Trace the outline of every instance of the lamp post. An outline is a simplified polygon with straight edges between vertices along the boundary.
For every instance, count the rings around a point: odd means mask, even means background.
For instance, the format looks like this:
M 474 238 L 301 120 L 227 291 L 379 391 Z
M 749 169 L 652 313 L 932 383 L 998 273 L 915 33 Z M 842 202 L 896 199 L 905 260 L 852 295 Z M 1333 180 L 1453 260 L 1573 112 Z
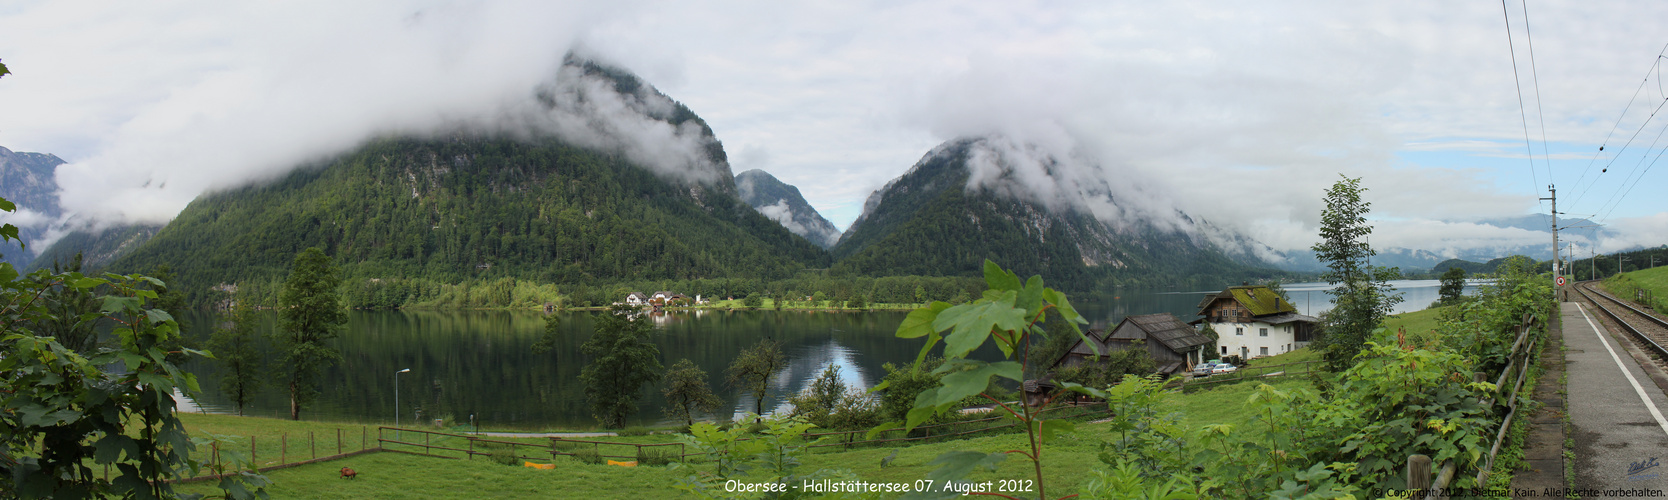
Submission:
M 408 368 L 396 372 L 395 377 L 395 427 L 399 429 L 398 388 L 398 376 L 400 374 L 412 371 Z

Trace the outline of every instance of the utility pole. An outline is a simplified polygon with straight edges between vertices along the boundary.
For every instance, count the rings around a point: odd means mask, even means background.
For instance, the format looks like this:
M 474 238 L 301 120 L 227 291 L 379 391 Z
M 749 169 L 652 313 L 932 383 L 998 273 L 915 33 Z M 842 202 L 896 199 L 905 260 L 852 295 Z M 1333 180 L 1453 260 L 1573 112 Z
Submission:
M 1553 274 L 1555 278 L 1561 276 L 1561 262 L 1559 253 L 1558 229 L 1556 205 L 1556 192 L 1555 185 L 1549 184 L 1550 198 L 1539 198 L 1542 200 L 1551 200 L 1552 232 L 1552 247 L 1554 251 Z

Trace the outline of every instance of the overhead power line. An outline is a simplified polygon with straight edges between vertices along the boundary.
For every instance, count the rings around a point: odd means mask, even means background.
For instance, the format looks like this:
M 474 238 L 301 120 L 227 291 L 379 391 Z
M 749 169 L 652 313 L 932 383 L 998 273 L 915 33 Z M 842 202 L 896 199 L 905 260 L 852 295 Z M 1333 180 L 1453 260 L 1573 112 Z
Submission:
M 1508 43 L 1512 59 L 1512 64 L 1514 76 L 1514 89 L 1517 93 L 1518 100 L 1520 107 L 1520 118 L 1522 122 L 1526 147 L 1529 161 L 1529 166 L 1535 186 L 1535 196 L 1539 199 L 1539 185 L 1538 176 L 1533 165 L 1533 153 L 1528 131 L 1525 107 L 1523 101 L 1520 80 L 1515 55 L 1515 43 L 1511 34 L 1508 9 L 1506 1 L 1502 0 L 1502 10 L 1508 36 Z
M 1547 142 L 1544 121 L 1544 107 L 1541 100 L 1541 95 L 1538 85 L 1538 71 L 1535 61 L 1532 38 L 1532 32 L 1530 28 L 1530 22 L 1526 4 L 1526 0 L 1520 0 L 1524 12 L 1526 40 L 1531 64 L 1532 80 L 1535 90 L 1535 95 L 1537 103 L 1537 114 L 1542 136 L 1543 150 L 1543 162 L 1548 170 L 1549 184 L 1555 185 L 1554 175 L 1550 161 L 1550 154 Z M 1531 169 L 1533 167 L 1531 158 Z

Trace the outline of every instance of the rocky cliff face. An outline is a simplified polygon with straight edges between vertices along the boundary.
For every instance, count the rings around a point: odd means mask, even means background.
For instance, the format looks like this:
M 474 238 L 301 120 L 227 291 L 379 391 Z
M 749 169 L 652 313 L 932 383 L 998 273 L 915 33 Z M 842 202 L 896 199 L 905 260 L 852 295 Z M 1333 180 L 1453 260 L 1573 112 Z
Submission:
M 30 264 L 40 249 L 35 246 L 52 222 L 58 219 L 61 214 L 57 196 L 58 187 L 54 176 L 55 167 L 66 162 L 52 154 L 15 152 L 0 146 L 0 195 L 16 205 L 17 210 L 8 214 L 0 215 L 0 222 L 11 223 L 19 228 L 19 236 L 30 246 L 26 251 L 13 242 L 0 247 L 0 254 L 4 254 L 4 260 L 21 269 Z
M 768 173 L 760 170 L 750 170 L 737 175 L 735 181 L 738 195 L 758 212 L 775 221 L 792 232 L 824 248 L 832 248 L 838 241 L 841 234 L 833 225 L 805 201 L 797 187 L 784 183 Z

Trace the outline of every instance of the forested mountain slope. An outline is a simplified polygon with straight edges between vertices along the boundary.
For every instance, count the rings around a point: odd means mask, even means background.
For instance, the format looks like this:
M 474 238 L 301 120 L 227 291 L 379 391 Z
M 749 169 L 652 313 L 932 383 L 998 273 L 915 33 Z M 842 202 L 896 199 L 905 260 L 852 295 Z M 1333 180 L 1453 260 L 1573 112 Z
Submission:
M 558 115 L 542 136 L 491 130 L 465 130 L 434 138 L 398 137 L 379 139 L 329 161 L 303 167 L 273 181 L 200 196 L 149 241 L 108 266 L 118 272 L 146 271 L 168 264 L 197 298 L 214 284 L 282 277 L 299 250 L 320 245 L 356 279 L 421 278 L 442 282 L 509 277 L 559 283 L 591 283 L 630 280 L 728 277 L 781 279 L 804 267 L 827 267 L 828 253 L 761 215 L 737 197 L 721 145 L 697 116 L 626 73 L 575 61 L 567 69 L 582 68 L 581 77 L 592 80 L 574 96 L 569 88 L 541 89 L 539 98 L 555 116 L 598 99 L 663 99 L 642 107 L 640 116 L 592 116 L 577 120 L 593 138 L 571 133 Z M 678 140 L 694 145 L 695 157 L 645 164 L 669 156 L 663 151 L 606 136 L 609 126 L 595 121 L 628 119 L 669 126 Z
M 841 234 L 837 228 L 806 202 L 797 187 L 785 183 L 766 172 L 754 169 L 737 174 L 735 179 L 737 191 L 741 198 L 762 214 L 776 221 L 792 232 L 799 235 L 824 248 L 830 248 L 838 242 Z
M 1223 282 L 1269 278 L 1283 273 L 1224 253 L 1196 233 L 1162 230 L 1145 222 L 1117 228 L 1086 211 L 1063 206 L 1049 207 L 985 185 L 969 187 L 969 162 L 992 138 L 966 138 L 947 142 L 927 154 L 913 168 L 869 197 L 864 211 L 832 251 L 838 261 L 832 271 L 843 274 L 880 275 L 977 275 L 987 257 L 1023 275 L 1040 274 L 1070 290 L 1098 290 L 1118 286 L 1207 285 Z M 1186 224 L 1198 224 L 1184 214 L 1176 214 Z

